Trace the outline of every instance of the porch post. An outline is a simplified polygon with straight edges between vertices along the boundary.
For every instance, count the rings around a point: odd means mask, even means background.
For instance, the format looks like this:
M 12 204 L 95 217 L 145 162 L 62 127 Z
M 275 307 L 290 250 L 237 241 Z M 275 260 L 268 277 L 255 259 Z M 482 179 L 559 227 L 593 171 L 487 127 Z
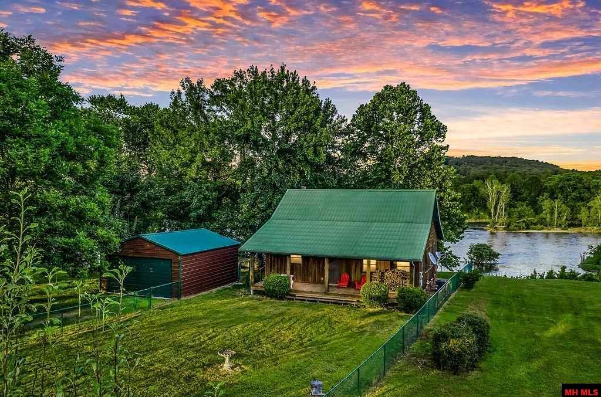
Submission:
M 370 282 L 371 280 L 371 265 L 368 263 L 366 271 L 366 282 Z
M 325 292 L 328 293 L 329 291 L 329 258 L 325 257 L 327 258 L 324 258 L 324 264 L 325 268 L 324 269 L 324 276 Z
M 289 278 L 291 274 L 291 256 L 289 255 L 287 255 L 286 260 L 286 273 Z
M 250 292 L 251 296 L 253 295 L 254 275 L 254 263 L 255 257 L 254 253 L 251 253 L 250 259 L 249 262 L 249 276 L 250 288 Z

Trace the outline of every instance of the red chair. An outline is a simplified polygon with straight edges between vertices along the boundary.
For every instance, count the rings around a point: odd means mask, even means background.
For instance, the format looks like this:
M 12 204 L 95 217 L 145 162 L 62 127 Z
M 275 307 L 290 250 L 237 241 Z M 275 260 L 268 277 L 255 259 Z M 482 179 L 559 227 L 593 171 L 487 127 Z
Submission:
M 360 281 L 355 284 L 355 289 L 357 290 L 361 290 L 362 286 L 366 283 L 366 275 L 363 275 Z
M 337 287 L 342 288 L 348 288 L 349 283 L 350 279 L 349 275 L 347 273 L 343 273 L 337 285 Z

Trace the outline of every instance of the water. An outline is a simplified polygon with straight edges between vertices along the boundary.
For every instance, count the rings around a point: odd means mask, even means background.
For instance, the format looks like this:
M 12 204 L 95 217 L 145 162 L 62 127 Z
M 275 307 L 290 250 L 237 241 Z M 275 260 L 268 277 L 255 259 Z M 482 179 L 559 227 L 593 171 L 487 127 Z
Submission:
M 513 232 L 502 232 L 494 233 L 481 229 L 468 229 L 461 241 L 451 246 L 454 253 L 461 258 L 466 258 L 469 245 L 475 243 L 484 243 L 491 244 L 496 251 L 502 254 L 499 261 L 498 270 L 492 274 L 512 276 L 520 276 L 530 275 L 535 268 L 537 272 L 545 272 L 550 269 L 559 270 L 564 264 L 568 269 L 573 269 L 579 272 L 580 255 L 586 251 L 589 245 L 596 245 L 601 244 L 601 234 L 585 233 Z

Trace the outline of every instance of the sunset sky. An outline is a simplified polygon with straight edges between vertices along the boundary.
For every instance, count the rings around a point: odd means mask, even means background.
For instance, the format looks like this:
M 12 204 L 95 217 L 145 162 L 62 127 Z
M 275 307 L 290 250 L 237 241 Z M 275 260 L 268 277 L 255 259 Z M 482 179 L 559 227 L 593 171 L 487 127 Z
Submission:
M 316 83 L 322 96 L 331 98 L 343 115 L 351 116 L 358 104 L 365 102 L 384 85 L 408 81 L 433 108 L 437 117 L 449 127 L 448 140 L 453 155 L 474 154 L 517 156 L 548 161 L 571 168 L 588 169 L 601 168 L 601 0 L 455 1 L 410 2 L 375 0 L 320 1 L 306 0 L 84 0 L 80 1 L 0 0 L 0 26 L 16 35 L 30 34 L 51 51 L 66 58 L 63 78 L 84 95 L 95 93 L 122 93 L 135 103 L 151 101 L 166 105 L 171 91 L 182 77 L 203 78 L 207 82 L 253 64 L 263 68 L 284 63 Z

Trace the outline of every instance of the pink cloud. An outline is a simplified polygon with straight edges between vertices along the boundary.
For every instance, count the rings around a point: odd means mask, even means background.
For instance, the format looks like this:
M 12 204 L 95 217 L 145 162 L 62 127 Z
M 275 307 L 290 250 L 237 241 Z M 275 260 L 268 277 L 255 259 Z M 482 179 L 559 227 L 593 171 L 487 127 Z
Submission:
M 14 9 L 19 12 L 24 13 L 34 13 L 38 14 L 45 13 L 46 11 L 43 7 L 35 6 L 31 6 L 15 5 Z

